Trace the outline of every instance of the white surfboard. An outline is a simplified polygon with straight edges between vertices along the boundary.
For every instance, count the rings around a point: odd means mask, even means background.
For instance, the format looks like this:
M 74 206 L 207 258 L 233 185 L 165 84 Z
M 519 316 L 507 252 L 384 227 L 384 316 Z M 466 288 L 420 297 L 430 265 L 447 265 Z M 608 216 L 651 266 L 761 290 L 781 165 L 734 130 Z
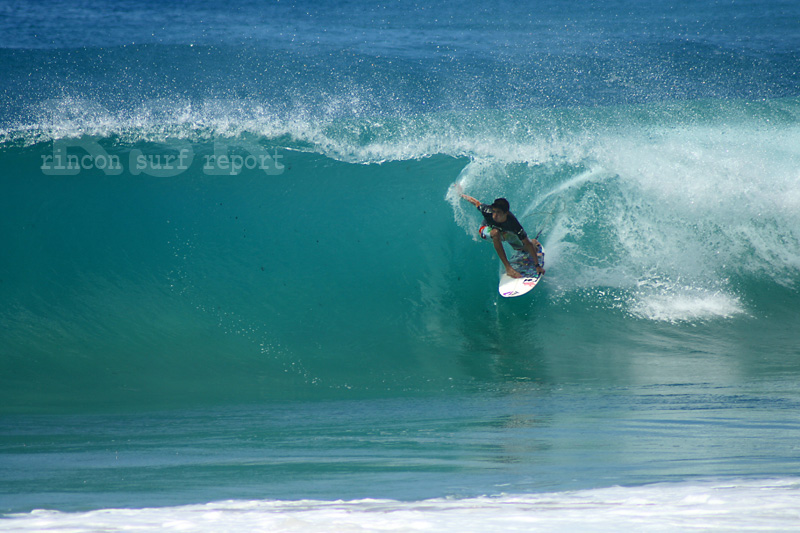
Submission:
M 541 279 L 542 275 L 537 273 L 536 268 L 530 255 L 523 251 L 516 251 L 509 259 L 511 266 L 521 274 L 522 278 L 513 278 L 509 276 L 503 271 L 500 278 L 499 287 L 499 293 L 504 297 L 516 297 L 525 294 L 534 288 L 538 284 Z M 543 268 L 544 264 L 544 250 L 540 245 L 538 257 L 539 263 Z

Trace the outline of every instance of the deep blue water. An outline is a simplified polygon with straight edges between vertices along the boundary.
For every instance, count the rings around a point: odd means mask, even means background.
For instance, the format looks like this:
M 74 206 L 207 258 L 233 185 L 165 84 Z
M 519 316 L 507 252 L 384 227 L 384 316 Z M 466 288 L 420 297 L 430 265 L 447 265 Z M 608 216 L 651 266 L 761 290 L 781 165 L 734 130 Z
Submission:
M 0 479 L 0 512 L 170 505 L 227 499 L 454 498 L 500 493 L 528 493 L 714 479 L 792 477 L 797 474 L 800 276 L 800 6 L 793 2 L 507 2 L 491 5 L 258 2 L 0 2 Z M 549 270 L 541 284 L 525 298 L 503 299 L 497 294 L 498 262 L 491 246 L 477 239 L 478 213 L 456 195 L 453 184 L 486 202 L 504 195 L 529 233 L 541 231 Z

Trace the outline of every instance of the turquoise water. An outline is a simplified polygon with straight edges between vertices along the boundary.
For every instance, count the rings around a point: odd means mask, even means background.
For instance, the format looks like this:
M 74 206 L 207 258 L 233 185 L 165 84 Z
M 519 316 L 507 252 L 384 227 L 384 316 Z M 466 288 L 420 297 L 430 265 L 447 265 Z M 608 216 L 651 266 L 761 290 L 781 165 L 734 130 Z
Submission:
M 304 5 L 195 4 L 187 10 L 147 3 L 83 3 L 65 9 L 15 3 L 0 21 L 0 222 L 0 478 L 0 513 L 158 507 L 232 500 L 355 500 L 379 497 L 410 502 L 504 494 L 533 494 L 659 484 L 734 484 L 766 479 L 796 487 L 798 426 L 800 234 L 797 6 L 783 2 L 641 6 L 625 2 L 569 8 L 553 2 L 486 10 L 451 6 Z M 499 265 L 492 248 L 477 237 L 478 213 L 455 193 L 458 188 L 486 202 L 503 195 L 530 234 L 541 230 L 549 270 L 536 290 L 524 298 L 504 299 L 497 294 Z M 102 25 L 101 32 L 66 32 L 69 20 Z
M 3 476 L 7 479 L 3 499 L 11 509 L 52 508 L 74 511 L 105 507 L 157 507 L 226 499 L 325 500 L 378 498 L 413 501 L 445 495 L 458 499 L 490 494 L 523 494 L 640 484 L 751 478 L 779 478 L 797 469 L 798 398 L 791 385 L 726 386 L 712 383 L 631 386 L 539 385 L 522 383 L 491 392 L 382 399 L 297 402 L 135 414 L 11 417 L 6 419 Z

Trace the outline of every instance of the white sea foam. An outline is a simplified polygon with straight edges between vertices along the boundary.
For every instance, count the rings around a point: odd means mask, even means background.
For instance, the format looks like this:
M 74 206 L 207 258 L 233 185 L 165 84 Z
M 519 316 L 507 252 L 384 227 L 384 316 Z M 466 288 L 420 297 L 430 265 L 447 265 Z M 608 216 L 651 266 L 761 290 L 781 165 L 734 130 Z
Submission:
M 800 482 L 796 479 L 663 484 L 634 487 L 622 487 L 543 494 L 507 495 L 461 499 L 435 499 L 411 502 L 386 500 L 324 501 L 227 501 L 176 507 L 137 509 L 107 509 L 78 513 L 68 513 L 41 510 L 11 516 L 0 522 L 0 530 L 18 532 L 68 531 L 72 533 L 129 531 L 200 532 L 311 532 L 393 531 L 477 533 L 523 531 L 608 532 L 631 531 L 796 531 L 800 520 Z
M 686 288 L 680 288 L 673 291 L 654 294 L 638 294 L 631 298 L 629 309 L 632 314 L 641 318 L 674 323 L 699 321 L 718 318 L 728 318 L 745 312 L 740 300 L 735 296 L 719 291 L 715 292 Z

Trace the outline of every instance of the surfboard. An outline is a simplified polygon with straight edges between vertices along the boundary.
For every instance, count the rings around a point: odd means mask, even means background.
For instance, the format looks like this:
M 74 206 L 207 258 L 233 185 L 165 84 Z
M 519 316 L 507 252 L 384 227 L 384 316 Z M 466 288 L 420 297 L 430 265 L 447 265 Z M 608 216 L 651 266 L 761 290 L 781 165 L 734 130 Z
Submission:
M 515 297 L 523 295 L 532 290 L 539 282 L 542 276 L 537 273 L 534 263 L 530 255 L 523 251 L 515 251 L 509 258 L 509 264 L 523 276 L 520 278 L 512 278 L 505 273 L 504 268 L 501 275 L 499 285 L 499 293 L 504 297 Z M 544 250 L 540 245 L 539 249 L 538 258 L 540 265 L 544 266 Z

